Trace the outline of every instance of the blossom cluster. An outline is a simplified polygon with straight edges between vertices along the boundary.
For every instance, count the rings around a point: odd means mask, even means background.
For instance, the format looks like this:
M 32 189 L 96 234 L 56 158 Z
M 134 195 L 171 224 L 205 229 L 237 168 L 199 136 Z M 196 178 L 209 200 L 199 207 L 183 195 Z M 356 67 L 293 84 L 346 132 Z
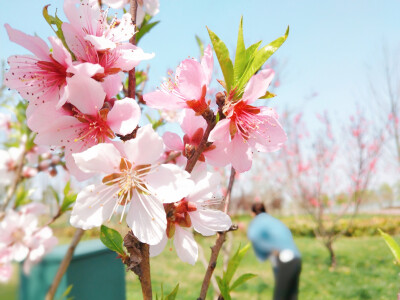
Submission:
M 23 266 L 24 273 L 29 274 L 32 266 L 40 261 L 44 255 L 50 251 L 58 242 L 57 238 L 53 236 L 52 230 L 47 226 L 39 226 L 38 216 L 44 214 L 45 210 L 45 205 L 38 203 L 32 203 L 21 207 L 19 211 L 9 210 L 4 218 L 0 223 L 0 282 L 4 282 L 9 280 L 12 274 L 12 270 L 11 261 L 19 262 L 24 261 Z
M 141 108 L 136 100 L 125 96 L 122 82 L 126 79 L 124 74 L 137 66 L 141 61 L 151 59 L 153 55 L 128 42 L 137 30 L 129 13 L 109 19 L 96 0 L 64 0 L 64 11 L 68 21 L 60 25 L 61 35 L 49 38 L 51 48 L 39 37 L 27 35 L 6 24 L 6 29 L 11 40 L 29 50 L 34 55 L 12 56 L 8 61 L 10 68 L 5 77 L 5 84 L 20 93 L 29 103 L 26 113 L 28 126 L 36 135 L 35 144 L 61 149 L 65 152 L 65 164 L 70 174 L 80 181 L 90 178 L 96 182 L 87 186 L 78 194 L 70 219 L 72 225 L 86 230 L 103 224 L 119 213 L 121 223 L 126 215 L 126 223 L 141 242 L 149 244 L 152 257 L 160 253 L 172 238 L 178 255 L 183 261 L 194 264 L 197 258 L 197 247 L 191 229 L 207 236 L 231 228 L 231 220 L 227 214 L 216 209 L 223 199 L 218 194 L 220 180 L 219 173 L 208 172 L 207 163 L 217 168 L 231 165 L 239 173 L 251 169 L 253 151 L 268 152 L 278 150 L 287 139 L 274 109 L 254 105 L 255 101 L 265 95 L 274 75 L 272 69 L 262 69 L 247 82 L 242 95 L 226 92 L 218 104 L 218 113 L 212 110 L 212 102 L 209 98 L 214 62 L 211 46 L 206 47 L 201 62 L 191 58 L 181 62 L 172 78 L 163 83 L 158 90 L 144 94 L 142 99 L 148 107 L 164 111 L 182 111 L 181 127 L 184 133 L 183 139 L 174 132 L 167 132 L 161 138 L 151 124 L 141 126 Z M 158 1 L 138 1 L 149 14 L 158 13 Z M 126 1 L 102 1 L 114 8 L 120 8 Z M 199 154 L 194 169 L 187 167 L 195 154 Z

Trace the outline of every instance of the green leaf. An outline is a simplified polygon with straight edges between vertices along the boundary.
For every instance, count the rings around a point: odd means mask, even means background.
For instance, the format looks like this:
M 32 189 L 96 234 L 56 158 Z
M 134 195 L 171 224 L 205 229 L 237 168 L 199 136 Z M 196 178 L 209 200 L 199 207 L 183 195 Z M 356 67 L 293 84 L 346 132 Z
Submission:
M 136 71 L 135 73 L 136 81 L 136 85 L 138 86 L 142 83 L 148 80 L 148 77 L 146 72 L 142 71 Z
M 140 43 L 139 42 L 144 35 L 150 32 L 153 27 L 157 25 L 160 21 L 155 21 L 155 22 L 143 24 L 142 25 L 139 30 L 136 34 L 135 36 L 136 38 L 136 43 Z
M 31 192 L 24 187 L 24 185 L 19 185 L 19 186 L 16 191 L 15 202 L 14 206 L 16 208 L 22 205 L 25 205 L 31 202 L 31 201 L 29 198 Z
M 62 29 L 62 24 L 63 24 L 62 20 L 58 17 L 56 13 L 55 12 L 55 16 L 51 16 L 48 12 L 48 7 L 51 5 L 45 5 L 43 9 L 43 16 L 45 19 L 57 36 L 62 42 L 65 47 L 70 53 L 72 57 L 73 60 L 77 60 L 74 54 L 69 48 L 65 40 L 65 38 Z M 57 30 L 54 29 L 53 25 L 55 25 Z
M 200 56 L 203 57 L 204 53 L 204 44 L 202 40 L 201 40 L 199 36 L 195 35 L 196 41 L 198 45 L 200 52 Z
M 119 232 L 111 228 L 105 227 L 107 226 L 102 225 L 101 227 L 100 238 L 103 244 L 111 250 L 116 252 L 122 256 L 124 256 L 125 252 L 123 248 L 123 241 L 122 237 Z
M 243 31 L 243 17 L 241 17 L 239 28 L 237 44 L 236 51 L 234 66 L 234 83 L 238 82 L 246 67 L 247 63 L 246 50 L 244 42 Z
M 233 84 L 233 78 L 234 74 L 233 65 L 231 60 L 229 56 L 229 52 L 226 46 L 222 40 L 213 32 L 207 27 L 208 32 L 215 52 L 219 62 L 224 78 L 226 86 L 228 92 L 230 91 Z
M 77 194 L 71 194 L 66 196 L 65 196 L 60 208 L 61 213 L 63 213 L 67 211 L 72 209 L 72 204 L 75 203 L 77 196 Z
M 398 243 L 389 235 L 384 232 L 380 229 L 378 227 L 378 230 L 384 239 L 387 245 L 390 249 L 391 250 L 393 255 L 395 258 L 397 264 L 400 264 L 400 247 Z
M 232 285 L 231 284 L 230 291 L 232 291 L 233 290 L 244 283 L 245 282 L 257 276 L 256 274 L 247 273 L 242 275 L 237 279 L 236 279 Z
M 285 33 L 285 34 L 259 50 L 255 52 L 254 58 L 252 62 L 247 67 L 239 81 L 238 86 L 238 91 L 242 90 L 250 79 L 263 65 L 269 58 L 273 54 L 277 51 L 286 40 L 288 36 L 289 32 L 289 25 Z
M 179 283 L 178 283 L 172 292 L 165 297 L 165 300 L 175 300 L 179 289 Z
M 222 296 L 223 296 L 224 300 L 231 300 L 231 297 L 229 293 L 229 289 L 228 285 L 227 285 L 225 280 L 218 276 L 216 276 L 216 280 Z
M 229 287 L 230 282 L 232 279 L 238 267 L 244 256 L 250 248 L 250 244 L 249 243 L 241 249 L 240 250 L 240 245 L 237 251 L 234 255 L 229 261 L 228 264 L 227 269 L 224 275 L 224 279 Z
M 73 299 L 73 297 L 68 297 L 68 296 L 70 293 L 73 287 L 73 284 L 72 284 L 68 286 L 60 297 L 59 299 L 58 297 L 58 300 L 62 300 L 67 299 L 65 300 Z
M 268 99 L 272 98 L 276 96 L 277 95 L 270 92 L 268 90 L 265 95 L 259 98 L 260 99 Z

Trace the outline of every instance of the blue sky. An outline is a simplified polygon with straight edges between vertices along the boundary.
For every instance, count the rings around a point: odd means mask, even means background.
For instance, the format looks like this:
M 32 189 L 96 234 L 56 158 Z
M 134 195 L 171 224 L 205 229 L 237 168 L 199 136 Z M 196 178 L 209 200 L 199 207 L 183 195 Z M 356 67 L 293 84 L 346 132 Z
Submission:
M 378 67 L 382 62 L 383 45 L 393 52 L 397 51 L 400 40 L 400 1 L 377 1 L 365 0 L 361 1 L 337 0 L 311 1 L 221 0 L 161 0 L 160 13 L 154 18 L 162 22 L 142 40 L 140 46 L 148 52 L 153 52 L 157 55 L 151 62 L 149 89 L 154 88 L 159 85 L 168 68 L 175 69 L 179 62 L 188 57 L 198 57 L 199 53 L 194 36 L 199 35 L 204 41 L 209 42 L 206 25 L 223 39 L 231 51 L 232 58 L 236 43 L 238 24 L 242 14 L 244 18 L 244 31 L 246 46 L 263 39 L 264 45 L 285 33 L 286 26 L 290 24 L 290 35 L 283 47 L 276 54 L 276 58 L 286 63 L 281 87 L 277 90 L 278 96 L 272 101 L 277 107 L 292 106 L 301 106 L 304 98 L 314 92 L 319 93 L 305 108 L 310 112 L 328 110 L 336 114 L 344 114 L 353 109 L 355 102 L 367 103 L 359 97 L 368 92 L 367 84 L 370 71 L 369 66 Z M 50 12 L 57 7 L 62 17 L 62 0 L 21 0 L 19 1 L 5 1 L 0 12 L 0 24 L 7 23 L 30 34 L 37 34 L 43 38 L 53 34 L 41 15 L 41 11 L 44 5 L 51 4 Z M 8 41 L 4 27 L 0 26 L 0 59 L 6 59 L 9 55 L 27 53 L 24 49 Z

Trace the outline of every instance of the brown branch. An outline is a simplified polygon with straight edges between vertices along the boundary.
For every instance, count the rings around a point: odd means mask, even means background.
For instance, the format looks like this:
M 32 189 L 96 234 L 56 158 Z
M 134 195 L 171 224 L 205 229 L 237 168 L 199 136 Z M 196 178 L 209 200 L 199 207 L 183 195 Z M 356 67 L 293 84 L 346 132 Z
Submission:
M 149 245 L 139 241 L 132 231 L 129 231 L 127 235 L 124 238 L 124 245 L 127 249 L 129 256 L 125 259 L 123 259 L 123 263 L 127 265 L 127 269 L 135 273 L 139 278 L 141 284 L 143 299 L 146 300 L 151 300 L 152 298 L 151 275 L 150 268 L 149 249 Z
M 200 293 L 200 297 L 196 300 L 204 300 L 206 296 L 212 275 L 214 270 L 216 266 L 218 256 L 222 246 L 225 241 L 227 231 L 223 232 L 219 232 L 217 235 L 217 239 L 213 247 L 211 247 L 211 254 L 207 270 L 205 275 L 203 281 Z M 231 173 L 228 186 L 227 194 L 225 198 L 224 212 L 227 213 L 229 208 L 230 199 L 236 172 L 232 166 Z
M 128 79 L 129 77 L 128 84 L 128 97 L 135 99 L 136 89 L 136 83 L 135 68 L 133 68 L 128 74 Z M 135 27 L 136 27 L 137 4 L 137 0 L 130 0 L 130 13 L 132 18 L 132 22 Z M 135 45 L 136 43 L 136 38 L 134 34 L 129 41 L 131 44 Z
M 66 271 L 71 261 L 76 247 L 80 241 L 84 233 L 83 229 L 78 228 L 75 232 L 75 234 L 67 251 L 54 278 L 53 282 L 47 294 L 46 295 L 45 300 L 53 300 L 58 287 L 60 283 L 62 278 Z

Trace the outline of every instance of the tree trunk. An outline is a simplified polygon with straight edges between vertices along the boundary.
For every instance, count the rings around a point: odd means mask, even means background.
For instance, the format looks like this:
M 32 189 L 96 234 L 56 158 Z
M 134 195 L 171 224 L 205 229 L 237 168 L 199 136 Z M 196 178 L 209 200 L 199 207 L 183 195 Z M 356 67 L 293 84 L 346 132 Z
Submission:
M 325 245 L 327 248 L 329 252 L 330 256 L 330 267 L 333 269 L 335 269 L 337 264 L 336 256 L 334 251 L 332 241 L 329 241 L 325 243 Z

